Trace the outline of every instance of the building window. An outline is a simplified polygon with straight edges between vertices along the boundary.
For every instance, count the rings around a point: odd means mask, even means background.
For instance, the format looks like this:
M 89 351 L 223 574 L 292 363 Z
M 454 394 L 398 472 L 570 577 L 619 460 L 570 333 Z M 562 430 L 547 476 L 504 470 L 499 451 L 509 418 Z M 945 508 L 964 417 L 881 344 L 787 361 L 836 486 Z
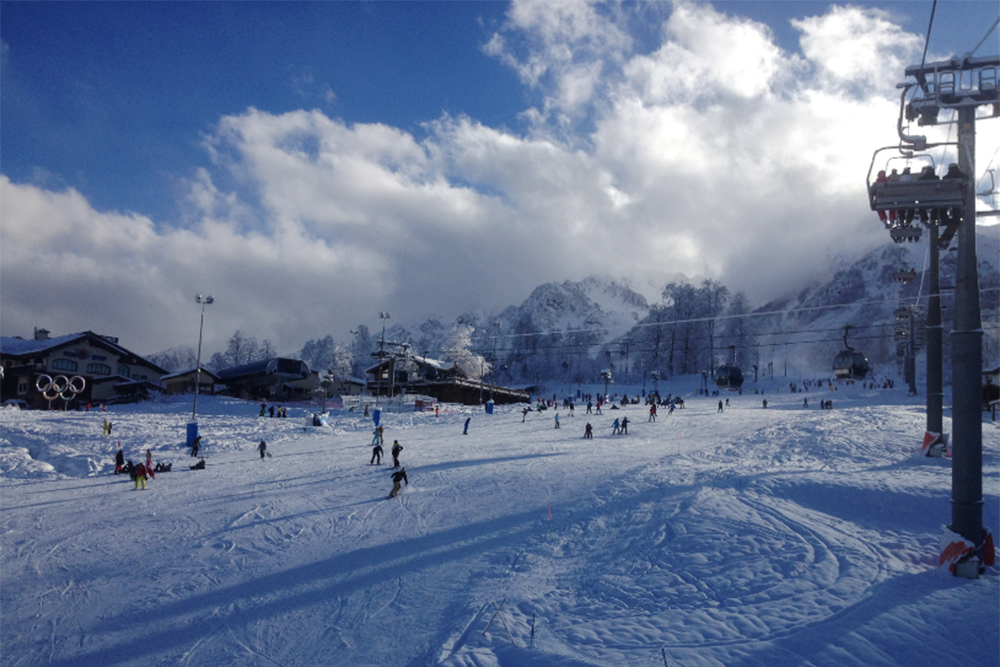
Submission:
M 92 374 L 99 375 L 111 375 L 111 369 L 108 365 L 100 363 L 92 363 L 87 365 L 87 372 Z
M 17 393 L 19 396 L 27 394 L 28 390 L 28 383 L 25 381 L 21 381 L 19 380 L 17 388 Z
M 78 367 L 77 362 L 67 359 L 60 358 L 52 360 L 51 365 L 52 370 L 76 371 Z
M 127 378 L 129 377 L 129 367 L 126 365 L 120 365 L 118 368 L 118 374 L 123 376 Z
M 139 381 L 143 381 L 148 380 L 148 376 L 146 375 L 134 375 L 130 378 L 133 380 Z

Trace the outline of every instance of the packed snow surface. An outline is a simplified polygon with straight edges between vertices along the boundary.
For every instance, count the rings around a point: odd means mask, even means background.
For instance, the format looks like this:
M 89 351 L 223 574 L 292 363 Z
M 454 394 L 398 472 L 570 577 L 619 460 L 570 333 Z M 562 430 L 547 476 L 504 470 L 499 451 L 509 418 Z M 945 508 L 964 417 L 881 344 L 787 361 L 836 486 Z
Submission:
M 997 665 L 1000 660 L 1000 588 L 995 568 L 976 580 L 958 579 L 938 564 L 941 526 L 950 522 L 951 462 L 920 455 L 925 420 L 922 398 L 906 398 L 904 389 L 869 389 L 846 385 L 793 394 L 776 378 L 740 395 L 710 398 L 691 396 L 696 382 L 659 388 L 687 394 L 687 406 L 650 422 L 646 406 L 632 405 L 596 416 L 559 409 L 561 428 L 555 429 L 554 410 L 522 414 L 520 406 L 500 406 L 492 416 L 477 408 L 444 405 L 441 413 L 383 413 L 388 465 L 370 465 L 373 421 L 354 412 L 332 411 L 328 427 L 304 428 L 310 407 L 291 406 L 288 419 L 258 418 L 259 404 L 202 395 L 198 414 L 207 469 L 195 471 L 183 445 L 191 410 L 190 397 L 89 412 L 3 410 L 0 446 L 0 663 L 6 666 L 229 665 L 451 666 L 788 665 Z M 984 524 L 1000 534 L 999 427 L 984 419 Z M 120 439 L 128 459 L 172 462 L 174 467 L 137 491 L 127 476 L 113 475 L 113 454 Z M 389 500 L 392 441 L 399 440 L 409 481 L 399 498 Z M 611 435 L 611 422 L 627 415 L 628 435 Z M 263 438 L 272 457 L 261 460 L 256 448 Z M 592 441 L 581 438 L 587 421 L 595 427 Z M 103 419 L 114 422 L 111 437 L 102 435 Z M 834 410 L 819 410 L 818 401 L 831 398 Z

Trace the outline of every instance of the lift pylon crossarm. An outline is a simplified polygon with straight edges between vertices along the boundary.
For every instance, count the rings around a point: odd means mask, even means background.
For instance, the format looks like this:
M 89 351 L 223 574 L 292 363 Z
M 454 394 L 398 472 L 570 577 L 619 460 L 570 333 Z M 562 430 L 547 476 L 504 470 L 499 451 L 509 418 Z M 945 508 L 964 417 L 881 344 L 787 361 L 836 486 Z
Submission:
M 921 95 L 910 102 L 907 108 L 907 118 L 912 120 L 920 116 L 926 116 L 929 122 L 936 122 L 936 107 L 954 107 L 999 102 L 998 74 L 1000 74 L 1000 56 L 972 57 L 968 56 L 907 67 L 904 72 L 907 79 L 914 79 Z

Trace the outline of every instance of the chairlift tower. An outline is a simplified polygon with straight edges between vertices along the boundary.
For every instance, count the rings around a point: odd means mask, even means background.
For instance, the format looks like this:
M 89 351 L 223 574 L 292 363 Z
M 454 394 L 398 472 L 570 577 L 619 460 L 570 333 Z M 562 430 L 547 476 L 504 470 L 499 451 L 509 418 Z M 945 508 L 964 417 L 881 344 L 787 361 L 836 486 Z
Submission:
M 999 56 L 974 58 L 968 55 L 909 67 L 905 71 L 906 81 L 899 86 L 903 91 L 903 100 L 912 89 L 915 94 L 901 111 L 897 127 L 902 144 L 897 149 L 906 154 L 945 144 L 928 144 L 926 137 L 904 135 L 902 129 L 903 117 L 921 126 L 938 124 L 941 108 L 956 111 L 958 127 L 958 178 L 875 184 L 869 191 L 873 210 L 902 212 L 905 217 L 936 218 L 944 229 L 939 242 L 946 245 L 954 235 L 958 242 L 953 329 L 951 334 L 953 373 L 953 457 L 951 529 L 976 546 L 972 556 L 982 565 L 982 432 L 981 419 L 982 326 L 976 246 L 975 139 L 976 108 L 992 104 L 992 117 L 1000 117 L 1000 95 L 998 91 Z M 931 359 L 934 334 L 930 329 L 928 340 L 928 380 L 935 364 L 940 368 L 940 361 Z M 928 325 L 940 320 L 939 300 L 929 304 Z

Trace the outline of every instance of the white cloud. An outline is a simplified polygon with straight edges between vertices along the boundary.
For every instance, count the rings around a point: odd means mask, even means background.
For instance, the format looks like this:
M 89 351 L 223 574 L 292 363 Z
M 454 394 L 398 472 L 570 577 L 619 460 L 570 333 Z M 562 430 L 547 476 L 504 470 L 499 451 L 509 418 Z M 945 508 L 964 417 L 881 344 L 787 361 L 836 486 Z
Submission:
M 195 340 L 195 293 L 213 293 L 217 299 L 206 319 L 207 349 L 218 349 L 234 329 L 273 340 L 281 351 L 295 351 L 306 340 L 374 321 L 378 310 L 391 310 L 400 323 L 517 303 L 540 282 L 607 273 L 646 285 L 676 274 L 717 278 L 761 301 L 823 278 L 831 256 L 862 252 L 886 237 L 867 207 L 863 182 L 873 148 L 894 142 L 898 99 L 880 88 L 899 77 L 917 37 L 902 32 L 880 13 L 845 6 L 795 24 L 803 33 L 801 55 L 780 51 L 766 26 L 680 1 L 660 27 L 661 43 L 639 54 L 626 29 L 635 5 L 520 2 L 512 5 L 507 26 L 484 47 L 537 91 L 540 104 L 524 113 L 531 126 L 524 135 L 485 126 L 474 119 L 443 117 L 427 124 L 422 138 L 383 124 L 348 124 L 313 110 L 274 114 L 254 109 L 222 119 L 204 143 L 213 167 L 192 172 L 185 225 L 174 227 L 135 215 L 94 211 L 79 193 L 0 181 L 3 334 L 28 333 L 35 324 L 56 331 L 100 329 L 148 352 Z M 983 125 L 980 142 L 996 141 L 996 131 Z
M 818 70 L 824 87 L 847 91 L 853 90 L 857 96 L 892 95 L 906 66 L 919 62 L 923 41 L 921 36 L 907 33 L 891 22 L 889 14 L 879 9 L 831 6 L 830 13 L 791 22 L 802 33 L 801 45 L 804 55 Z

